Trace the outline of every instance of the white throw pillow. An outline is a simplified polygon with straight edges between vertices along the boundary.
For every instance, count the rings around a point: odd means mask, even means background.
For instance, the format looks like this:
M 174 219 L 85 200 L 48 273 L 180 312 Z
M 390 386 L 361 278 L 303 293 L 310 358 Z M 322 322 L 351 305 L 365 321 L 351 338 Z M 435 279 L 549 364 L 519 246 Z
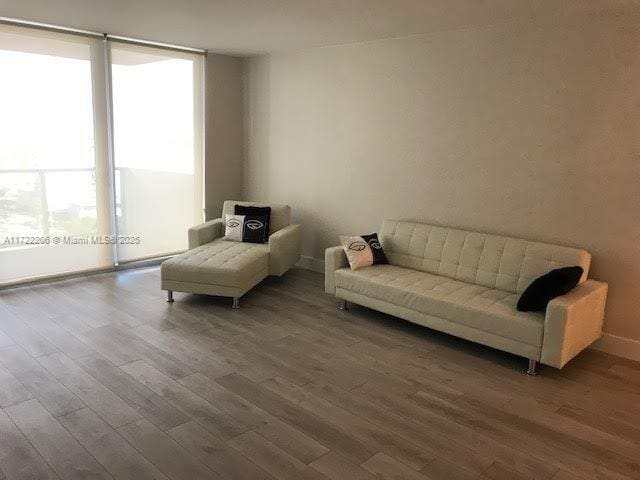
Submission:
M 351 269 L 355 270 L 362 267 L 373 265 L 374 259 L 372 250 L 368 243 L 360 236 L 340 236 L 340 241 L 348 259 Z
M 243 238 L 243 231 L 245 216 L 243 215 L 239 215 L 225 214 L 225 239 L 228 240 L 242 242 Z

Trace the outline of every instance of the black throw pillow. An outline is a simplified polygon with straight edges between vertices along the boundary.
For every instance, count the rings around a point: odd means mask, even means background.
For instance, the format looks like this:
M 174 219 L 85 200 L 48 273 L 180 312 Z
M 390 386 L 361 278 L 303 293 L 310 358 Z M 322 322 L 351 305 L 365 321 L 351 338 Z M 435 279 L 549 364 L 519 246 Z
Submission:
M 361 237 L 364 241 L 368 243 L 372 251 L 373 257 L 373 264 L 387 264 L 388 262 L 385 254 L 380 243 L 376 232 L 368 235 L 362 235 Z
M 246 215 L 243 226 L 242 240 L 243 242 L 258 243 L 265 243 L 267 240 L 268 216 Z
M 568 293 L 578 285 L 579 281 L 583 274 L 583 268 L 579 266 L 572 266 L 555 269 L 533 281 L 525 290 L 522 294 L 518 302 L 517 307 L 518 311 L 545 311 L 548 303 L 554 298 Z
M 265 238 L 259 243 L 263 243 L 267 241 L 269 234 L 270 223 L 271 207 L 267 207 L 245 206 L 236 204 L 234 208 L 234 214 L 239 215 L 245 215 L 247 218 L 252 217 L 266 217 L 266 223 Z

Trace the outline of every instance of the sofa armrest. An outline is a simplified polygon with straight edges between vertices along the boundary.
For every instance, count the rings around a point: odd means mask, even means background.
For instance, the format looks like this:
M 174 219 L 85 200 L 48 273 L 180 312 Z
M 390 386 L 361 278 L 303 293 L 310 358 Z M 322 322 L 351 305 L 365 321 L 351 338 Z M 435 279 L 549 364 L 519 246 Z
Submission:
M 559 368 L 561 368 L 576 355 L 600 337 L 604 316 L 605 304 L 608 288 L 607 284 L 593 280 L 587 280 L 567 294 L 556 298 L 549 302 L 546 310 L 541 358 L 541 363 Z
M 189 249 L 192 249 L 209 242 L 224 235 L 224 221 L 220 218 L 211 220 L 196 226 L 189 228 L 188 233 L 188 245 Z
M 301 225 L 297 224 L 291 224 L 275 232 L 269 236 L 269 271 L 270 275 L 274 275 L 281 276 L 299 261 L 301 253 L 302 231 Z
M 331 294 L 335 295 L 335 275 L 334 273 L 337 269 L 349 266 L 347 257 L 342 246 L 337 246 L 328 248 L 325 251 L 325 292 Z

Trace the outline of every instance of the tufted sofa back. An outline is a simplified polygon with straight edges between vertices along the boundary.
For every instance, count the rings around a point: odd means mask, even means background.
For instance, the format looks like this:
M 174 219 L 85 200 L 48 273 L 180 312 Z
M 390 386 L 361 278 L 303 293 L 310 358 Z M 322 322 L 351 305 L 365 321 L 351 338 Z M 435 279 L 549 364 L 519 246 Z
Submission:
M 271 207 L 271 212 L 269 233 L 271 234 L 291 224 L 291 208 L 289 205 L 242 201 L 226 200 L 223 205 L 222 217 L 223 219 L 225 214 L 234 214 L 235 206 L 236 205 L 266 207 Z
M 520 293 L 536 278 L 555 268 L 577 265 L 583 267 L 584 273 L 581 282 L 586 280 L 592 256 L 584 250 L 535 242 L 508 237 L 461 230 L 406 221 L 385 220 L 380 231 L 380 239 L 389 262 L 394 265 L 444 276 L 458 280 L 514 293 Z

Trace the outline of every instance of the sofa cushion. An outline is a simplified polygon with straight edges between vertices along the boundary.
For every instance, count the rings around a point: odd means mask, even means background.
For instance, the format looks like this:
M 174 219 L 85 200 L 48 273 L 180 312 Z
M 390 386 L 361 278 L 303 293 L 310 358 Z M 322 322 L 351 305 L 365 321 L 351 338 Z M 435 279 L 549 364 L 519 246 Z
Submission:
M 267 277 L 269 268 L 269 248 L 267 244 L 244 243 L 230 241 L 220 238 L 162 262 L 161 271 L 163 279 L 176 281 L 219 285 L 233 287 L 243 287 L 262 273 Z
M 379 237 L 390 264 L 444 276 L 465 282 L 514 293 L 522 293 L 532 281 L 551 270 L 562 267 L 577 265 L 585 269 L 580 282 L 587 279 L 591 256 L 588 252 L 574 248 L 536 242 L 508 237 L 468 231 L 407 221 L 384 220 Z
M 335 271 L 336 287 L 430 315 L 534 346 L 540 346 L 542 342 L 544 315 L 537 312 L 520 312 L 515 309 L 519 295 L 478 285 L 463 282 L 446 277 L 390 265 L 377 265 L 356 270 L 344 268 Z

